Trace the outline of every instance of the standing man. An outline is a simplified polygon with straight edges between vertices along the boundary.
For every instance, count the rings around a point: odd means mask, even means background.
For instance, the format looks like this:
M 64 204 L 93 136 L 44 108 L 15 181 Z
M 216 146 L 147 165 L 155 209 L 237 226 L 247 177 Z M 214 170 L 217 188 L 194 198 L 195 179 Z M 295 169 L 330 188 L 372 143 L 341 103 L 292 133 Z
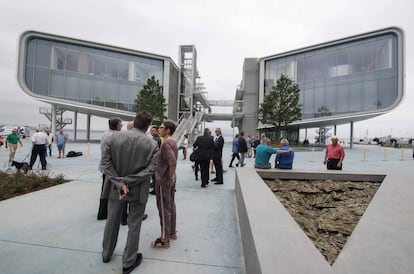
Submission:
M 157 160 L 158 148 L 154 141 L 145 133 L 151 124 L 152 118 L 151 114 L 146 112 L 138 112 L 134 120 L 134 126 L 131 130 L 114 132 L 105 145 L 101 161 L 102 168 L 106 176 L 106 183 L 110 183 L 110 189 L 108 205 L 108 217 L 104 228 L 102 259 L 104 263 L 109 262 L 113 254 L 117 241 L 124 201 L 128 201 L 130 210 L 128 218 L 128 234 L 122 260 L 124 274 L 130 273 L 142 262 L 142 254 L 138 252 L 141 224 L 144 216 L 145 208 L 148 199 L 149 185 L 151 176 L 155 171 Z
M 155 190 L 157 203 L 157 207 L 159 212 L 161 228 L 161 236 L 151 243 L 152 248 L 169 248 L 170 244 L 169 243 L 170 239 L 177 240 L 176 229 L 176 212 L 175 197 L 176 175 L 176 169 L 178 153 L 177 143 L 175 141 L 172 136 L 176 128 L 175 124 L 171 121 L 164 121 L 159 128 L 159 132 L 164 141 L 161 146 L 158 157 L 158 162 L 156 172 Z
M 238 144 L 239 134 L 236 134 L 232 142 L 232 156 L 231 160 L 229 164 L 229 168 L 233 168 L 233 165 L 232 165 L 235 158 L 237 158 L 238 162 L 236 165 L 237 167 L 240 161 L 239 150 Z
M 343 162 L 344 156 L 345 158 L 345 154 L 343 146 L 338 143 L 338 138 L 337 136 L 333 136 L 332 135 L 331 140 L 332 143 L 326 146 L 325 157 L 323 164 L 326 165 L 328 170 L 342 170 Z
M 157 142 L 158 148 L 160 148 L 162 143 L 162 140 L 159 134 L 158 127 L 159 126 L 153 125 L 150 130 L 150 133 L 154 140 Z M 149 193 L 153 195 L 155 195 L 155 183 L 156 177 L 154 173 L 152 176 L 152 180 L 150 184 L 150 189 L 152 189 Z
M 99 170 L 102 174 L 102 183 L 100 200 L 98 212 L 97 216 L 97 220 L 103 220 L 107 219 L 107 214 L 108 200 L 110 189 L 110 185 L 108 182 L 105 186 L 105 179 L 106 177 L 104 172 L 103 174 L 103 169 L 101 163 L 99 163 Z M 105 132 L 102 136 L 100 141 L 101 157 L 102 157 L 104 153 L 104 149 L 106 144 L 114 132 L 122 130 L 122 120 L 117 117 L 113 117 L 108 120 L 109 130 Z
M 9 148 L 9 166 L 11 165 L 12 161 L 14 161 L 15 154 L 17 150 L 18 144 L 19 143 L 23 148 L 23 145 L 20 139 L 20 137 L 18 133 L 17 132 L 17 128 L 13 128 L 12 133 L 9 134 L 6 139 L 5 143 L 5 147 L 6 149 Z
M 245 162 L 245 156 L 248 150 L 248 148 L 246 140 L 244 136 L 244 132 L 240 132 L 240 135 L 238 141 L 238 146 L 240 155 L 240 159 L 239 164 L 240 162 L 240 167 L 244 167 L 245 165 L 244 160 Z M 235 165 L 238 166 L 238 164 Z
M 58 158 L 65 158 L 65 145 L 67 141 L 68 137 L 67 134 L 64 133 L 62 127 L 59 131 L 59 134 L 56 135 L 57 141 L 57 146 L 59 155 Z
M 36 160 L 38 155 L 39 155 L 40 160 L 42 168 L 42 170 L 46 170 L 47 163 L 46 160 L 46 146 L 48 143 L 48 139 L 46 134 L 38 129 L 37 129 L 35 134 L 32 135 L 31 140 L 33 145 L 31 155 L 29 167 L 31 170 Z
M 213 155 L 212 157 L 216 172 L 216 178 L 212 179 L 212 181 L 215 181 L 215 184 L 223 184 L 223 173 L 222 156 L 222 152 L 224 144 L 224 138 L 222 137 L 222 133 L 220 128 L 216 128 L 215 132 L 216 134 L 216 138 L 214 139 L 215 143 L 215 147 L 213 151 Z
M 50 130 L 46 130 L 47 140 L 48 138 L 48 143 L 46 147 L 47 150 L 48 148 L 49 154 L 49 156 L 52 156 L 52 149 L 53 137 L 51 133 L 50 134 Z M 47 155 L 47 151 L 46 150 L 46 155 Z
M 209 183 L 209 167 L 210 159 L 212 158 L 212 154 L 215 147 L 215 143 L 212 136 L 211 135 L 211 131 L 207 128 L 204 129 L 204 133 L 201 137 L 200 135 L 193 144 L 193 148 L 197 149 L 197 155 L 200 166 L 201 172 L 201 187 L 206 187 Z

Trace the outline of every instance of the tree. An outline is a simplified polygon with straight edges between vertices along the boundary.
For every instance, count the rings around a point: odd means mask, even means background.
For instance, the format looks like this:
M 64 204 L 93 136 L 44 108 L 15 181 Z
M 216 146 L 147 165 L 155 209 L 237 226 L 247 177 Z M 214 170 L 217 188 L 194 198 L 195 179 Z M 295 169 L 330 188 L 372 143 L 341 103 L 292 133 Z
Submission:
M 147 83 L 143 87 L 139 93 L 138 92 L 137 97 L 135 100 L 134 111 L 138 112 L 139 111 L 146 111 L 152 114 L 154 121 L 160 122 L 168 117 L 163 116 L 166 111 L 166 106 L 165 99 L 163 95 L 163 87 L 160 85 L 159 80 L 156 80 L 154 75 L 147 79 Z
M 276 131 L 279 131 L 289 124 L 294 121 L 300 120 L 302 115 L 301 110 L 301 106 L 299 103 L 299 97 L 300 89 L 298 85 L 293 82 L 288 76 L 282 74 L 280 78 L 277 81 L 276 86 L 273 87 L 269 94 L 265 96 L 258 112 L 259 120 L 262 124 L 270 124 L 276 127 Z

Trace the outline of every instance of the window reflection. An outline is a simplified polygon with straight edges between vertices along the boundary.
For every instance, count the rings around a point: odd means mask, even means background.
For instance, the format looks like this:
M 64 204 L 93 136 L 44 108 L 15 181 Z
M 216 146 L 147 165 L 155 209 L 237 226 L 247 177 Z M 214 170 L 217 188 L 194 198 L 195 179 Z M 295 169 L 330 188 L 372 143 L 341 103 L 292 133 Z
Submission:
M 137 95 L 149 77 L 153 76 L 162 83 L 164 75 L 164 61 L 147 57 L 137 56 L 98 49 L 35 38 L 28 41 L 26 49 L 26 59 L 25 80 L 28 88 L 38 94 L 77 101 L 126 110 L 133 111 L 134 101 Z
M 397 96 L 397 58 L 396 54 L 397 42 L 395 35 L 387 34 L 373 39 L 372 38 L 316 50 L 291 56 L 266 60 L 265 64 L 264 95 L 268 93 L 276 83 L 281 73 L 286 74 L 298 84 L 301 89 L 300 97 L 303 119 L 317 117 L 319 108 L 323 106 L 329 109 L 329 115 L 338 115 L 348 113 L 374 110 L 389 107 Z

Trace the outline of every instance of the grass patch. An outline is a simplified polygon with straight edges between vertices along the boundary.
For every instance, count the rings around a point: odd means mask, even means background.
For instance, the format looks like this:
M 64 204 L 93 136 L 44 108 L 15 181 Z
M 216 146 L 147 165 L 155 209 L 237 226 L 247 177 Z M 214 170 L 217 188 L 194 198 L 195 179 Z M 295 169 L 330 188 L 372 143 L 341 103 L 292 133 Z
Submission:
M 12 173 L 8 173 L 0 170 L 0 201 L 4 200 L 35 191 L 54 186 L 71 181 L 66 179 L 62 175 L 51 176 L 49 173 L 39 174 L 34 173 L 26 174 L 20 172 Z

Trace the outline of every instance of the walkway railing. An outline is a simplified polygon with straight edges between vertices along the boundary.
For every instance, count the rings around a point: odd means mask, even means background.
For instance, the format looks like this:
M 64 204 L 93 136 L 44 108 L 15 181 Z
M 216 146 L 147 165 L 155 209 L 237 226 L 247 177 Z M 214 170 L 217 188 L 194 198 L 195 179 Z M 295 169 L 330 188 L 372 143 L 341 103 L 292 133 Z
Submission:
M 199 123 L 200 123 L 203 117 L 204 113 L 200 112 L 195 112 L 197 113 L 193 116 L 188 113 L 185 114 L 181 116 L 180 120 L 178 121 L 178 125 L 172 137 L 177 142 L 177 146 L 180 147 L 182 142 L 184 139 L 184 135 L 192 132 L 197 125 Z

